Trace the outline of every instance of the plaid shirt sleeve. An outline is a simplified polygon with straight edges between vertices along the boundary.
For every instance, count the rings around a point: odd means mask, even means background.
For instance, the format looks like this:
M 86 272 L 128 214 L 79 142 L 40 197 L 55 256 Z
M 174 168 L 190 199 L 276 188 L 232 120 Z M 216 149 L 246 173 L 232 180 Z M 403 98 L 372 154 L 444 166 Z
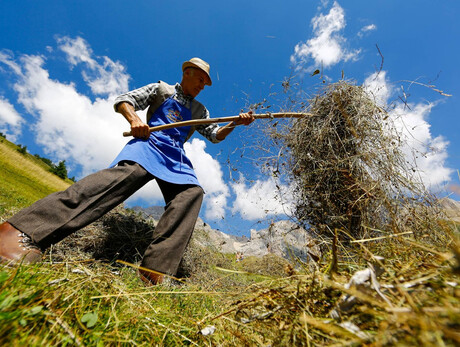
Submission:
M 216 139 L 217 132 L 220 127 L 216 124 L 209 124 L 207 125 L 199 125 L 195 128 L 199 133 L 213 143 L 219 143 L 221 140 Z M 208 110 L 204 107 L 203 113 L 201 117 L 201 118 L 205 119 L 209 119 L 210 118 L 210 114 Z
M 135 111 L 142 110 L 146 109 L 150 104 L 152 100 L 155 96 L 159 87 L 159 83 L 152 83 L 145 86 L 128 92 L 117 97 L 114 102 L 114 108 L 116 112 L 119 104 L 123 102 L 127 102 L 131 104 L 135 109 Z

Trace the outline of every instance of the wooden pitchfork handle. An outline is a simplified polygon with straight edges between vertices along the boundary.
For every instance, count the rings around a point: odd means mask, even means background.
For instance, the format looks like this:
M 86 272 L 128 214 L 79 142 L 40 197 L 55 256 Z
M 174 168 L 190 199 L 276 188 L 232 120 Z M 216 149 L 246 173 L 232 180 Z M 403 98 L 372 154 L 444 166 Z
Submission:
M 239 119 L 239 116 L 233 116 L 229 117 L 212 118 L 202 119 L 198 119 L 180 122 L 178 122 L 157 126 L 149 128 L 149 132 L 151 132 L 173 128 L 179 127 L 199 125 L 206 124 L 221 123 L 235 121 Z M 312 115 L 308 113 L 266 113 L 264 114 L 254 114 L 253 117 L 257 119 L 291 118 L 298 118 Z M 132 136 L 131 131 L 122 133 L 124 137 Z

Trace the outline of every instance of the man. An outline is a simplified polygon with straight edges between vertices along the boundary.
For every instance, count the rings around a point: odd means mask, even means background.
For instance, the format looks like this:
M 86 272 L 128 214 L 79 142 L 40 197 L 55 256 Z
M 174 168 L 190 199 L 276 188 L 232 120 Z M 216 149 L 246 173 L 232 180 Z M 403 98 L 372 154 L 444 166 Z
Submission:
M 121 95 L 114 102 L 115 111 L 122 114 L 131 125 L 131 132 L 134 137 L 123 149 L 108 169 L 97 172 L 82 179 L 71 186 L 65 191 L 52 194 L 22 210 L 0 226 L 0 258 L 2 262 L 16 263 L 20 262 L 33 263 L 41 260 L 43 250 L 81 228 L 91 223 L 118 205 L 152 179 L 157 181 L 164 197 L 166 205 L 165 210 L 155 229 L 153 241 L 145 252 L 139 272 L 141 279 L 148 284 L 157 284 L 162 282 L 165 274 L 174 276 L 192 233 L 203 200 L 203 191 L 195 175 L 192 164 L 185 154 L 183 144 L 196 130 L 212 142 L 216 143 L 226 138 L 236 125 L 249 125 L 254 119 L 251 113 L 240 114 L 238 120 L 221 127 L 215 124 L 192 127 L 181 127 L 150 133 L 148 127 L 192 119 L 209 118 L 209 111 L 194 98 L 207 86 L 212 86 L 209 64 L 197 57 L 183 63 L 181 83 L 172 86 L 160 81 Z M 136 111 L 148 108 L 146 124 L 137 116 Z

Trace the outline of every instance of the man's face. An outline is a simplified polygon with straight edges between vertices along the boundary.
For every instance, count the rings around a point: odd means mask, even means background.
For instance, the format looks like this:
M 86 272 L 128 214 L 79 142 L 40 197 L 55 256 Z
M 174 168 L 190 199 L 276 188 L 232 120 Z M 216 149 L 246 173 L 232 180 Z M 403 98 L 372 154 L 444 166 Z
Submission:
M 189 68 L 184 71 L 181 85 L 185 94 L 190 96 L 195 97 L 203 90 L 205 85 L 208 80 L 207 74 L 203 71 L 199 69 L 193 68 Z

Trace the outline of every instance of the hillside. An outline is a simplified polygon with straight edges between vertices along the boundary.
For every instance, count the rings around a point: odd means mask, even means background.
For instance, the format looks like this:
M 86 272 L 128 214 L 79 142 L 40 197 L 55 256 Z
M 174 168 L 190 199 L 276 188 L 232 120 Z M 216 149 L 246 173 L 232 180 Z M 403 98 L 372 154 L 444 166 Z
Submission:
M 0 215 L 6 213 L 12 209 L 22 208 L 29 205 L 35 201 L 53 192 L 65 189 L 72 183 L 68 180 L 64 180 L 49 172 L 50 167 L 42 161 L 27 153 L 23 154 L 19 152 L 19 147 L 2 137 L 0 139 L 0 180 L 1 184 L 0 195 Z

